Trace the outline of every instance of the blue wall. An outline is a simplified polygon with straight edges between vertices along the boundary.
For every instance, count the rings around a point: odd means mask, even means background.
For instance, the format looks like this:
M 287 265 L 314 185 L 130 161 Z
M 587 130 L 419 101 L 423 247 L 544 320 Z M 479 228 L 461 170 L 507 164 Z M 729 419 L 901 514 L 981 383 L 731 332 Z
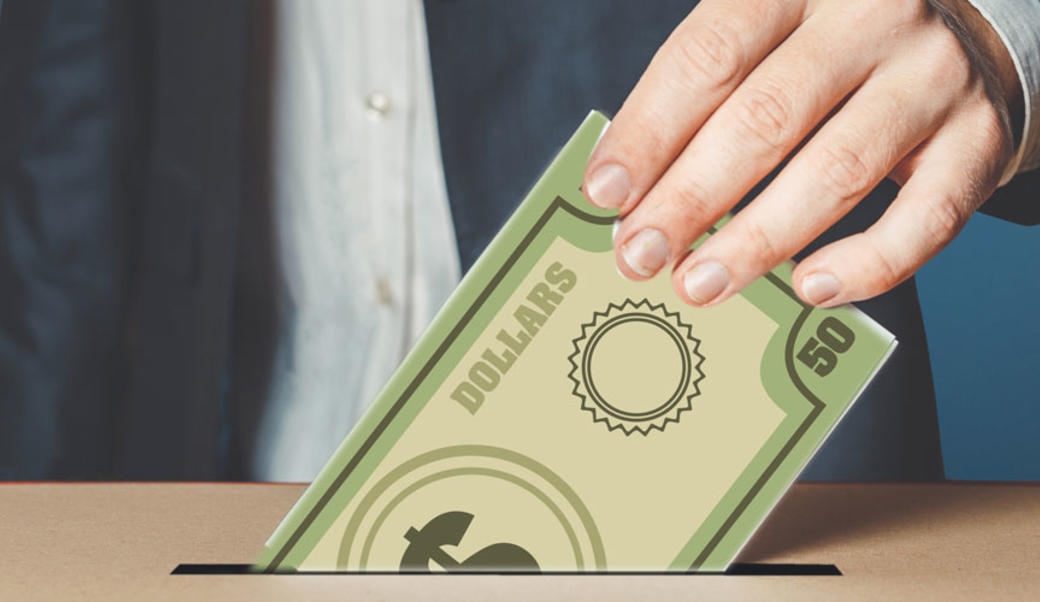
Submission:
M 1040 227 L 1028 228 L 976 214 L 960 237 L 917 274 L 935 381 L 946 473 L 950 479 L 1000 480 L 1040 480 Z

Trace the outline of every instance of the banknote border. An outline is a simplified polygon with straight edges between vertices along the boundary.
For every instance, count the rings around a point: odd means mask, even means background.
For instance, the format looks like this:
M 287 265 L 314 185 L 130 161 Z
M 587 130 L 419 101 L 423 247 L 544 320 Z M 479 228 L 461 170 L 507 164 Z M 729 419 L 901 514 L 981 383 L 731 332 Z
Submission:
M 615 218 L 611 216 L 597 216 L 581 210 L 559 195 L 556 195 L 522 239 L 471 303 L 455 325 L 351 458 L 285 541 L 264 569 L 263 573 L 274 573 L 339 490 L 412 396 L 461 333 L 556 212 L 561 209 L 586 222 L 601 225 L 613 225 Z M 813 308 L 802 301 L 782 279 L 769 272 L 764 276 L 801 307 L 801 311 L 793 323 L 785 346 L 785 364 L 792 381 L 813 407 L 807 416 L 698 555 L 689 568 L 696 571 L 707 559 L 805 434 L 826 405 L 814 395 L 797 374 L 793 361 L 793 347 L 795 338 Z M 717 228 L 711 227 L 708 231 L 713 235 Z
M 798 374 L 794 364 L 794 347 L 796 338 L 806 320 L 815 308 L 800 299 L 790 286 L 770 271 L 764 277 L 798 304 L 802 308 L 791 326 L 785 346 L 785 366 L 793 384 L 813 407 L 777 454 L 698 555 L 690 566 L 690 570 L 697 570 L 702 566 L 747 508 L 788 456 L 826 407 L 826 403 L 821 400 L 811 391 Z M 717 227 L 710 227 L 709 234 L 715 234 Z

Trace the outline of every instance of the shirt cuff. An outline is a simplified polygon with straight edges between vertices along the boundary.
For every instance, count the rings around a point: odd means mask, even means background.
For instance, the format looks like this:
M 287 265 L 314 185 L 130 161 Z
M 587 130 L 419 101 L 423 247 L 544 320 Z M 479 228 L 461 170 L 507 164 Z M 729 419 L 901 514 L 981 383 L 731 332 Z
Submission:
M 1023 127 L 1018 148 L 1001 179 L 1000 185 L 1004 184 L 1017 174 L 1040 166 L 1040 0 L 968 0 L 989 23 L 1000 37 L 1011 55 L 1022 86 L 1024 111 Z

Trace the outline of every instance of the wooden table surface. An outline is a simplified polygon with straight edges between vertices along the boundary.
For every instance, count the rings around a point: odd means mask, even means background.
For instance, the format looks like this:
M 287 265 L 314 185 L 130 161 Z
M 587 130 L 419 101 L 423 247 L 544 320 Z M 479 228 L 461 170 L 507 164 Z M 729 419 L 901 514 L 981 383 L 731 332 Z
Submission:
M 363 600 L 435 599 L 504 601 L 673 599 L 826 600 L 927 599 L 931 600 L 1040 599 L 1040 487 L 1036 484 L 981 484 L 881 485 L 797 484 L 741 554 L 743 562 L 796 563 L 834 563 L 843 576 L 441 576 L 277 575 L 170 575 L 180 563 L 247 563 L 253 560 L 271 531 L 303 490 L 302 484 L 54 484 L 0 484 L 0 600 Z

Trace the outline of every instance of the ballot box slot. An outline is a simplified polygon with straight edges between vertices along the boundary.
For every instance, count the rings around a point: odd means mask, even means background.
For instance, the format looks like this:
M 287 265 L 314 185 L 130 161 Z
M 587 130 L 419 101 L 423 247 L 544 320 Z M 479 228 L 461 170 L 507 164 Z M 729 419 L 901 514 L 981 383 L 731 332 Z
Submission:
M 644 576 L 648 575 L 675 576 L 840 576 L 843 574 L 835 564 L 771 563 L 732 563 L 726 571 L 718 572 L 695 572 L 685 573 L 673 571 L 632 571 L 586 572 L 549 571 L 541 572 L 502 572 L 498 573 L 485 571 L 427 572 L 402 573 L 386 571 L 353 572 L 339 571 L 318 571 L 274 573 L 281 576 L 338 575 L 349 576 L 372 575 L 386 575 L 390 574 L 407 576 L 414 575 L 485 575 L 492 574 L 506 576 L 562 575 L 575 576 Z M 254 571 L 250 564 L 193 564 L 185 563 L 173 568 L 172 575 L 252 575 L 261 576 L 270 574 Z

